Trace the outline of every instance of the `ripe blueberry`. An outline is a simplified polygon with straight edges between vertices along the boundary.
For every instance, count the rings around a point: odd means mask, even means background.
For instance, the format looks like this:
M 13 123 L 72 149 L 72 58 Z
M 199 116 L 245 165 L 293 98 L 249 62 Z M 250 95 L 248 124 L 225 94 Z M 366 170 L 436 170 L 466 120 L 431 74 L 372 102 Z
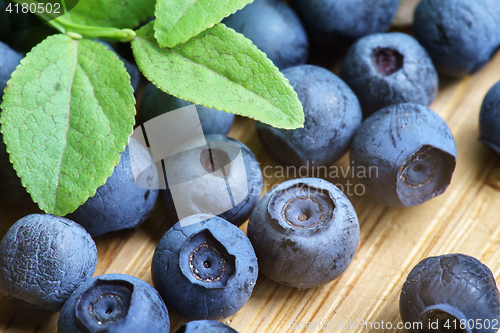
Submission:
M 312 288 L 332 281 L 338 277 L 346 270 L 354 255 L 358 245 L 360 231 L 356 212 L 346 196 L 334 185 L 324 180 L 315 178 L 303 178 L 284 182 L 267 193 L 259 202 L 251 216 L 248 226 L 248 236 L 254 247 L 259 263 L 259 268 L 262 273 L 271 279 L 288 286 L 302 288 Z
M 478 0 L 474 1 L 466 0 L 422 0 L 417 7 L 414 16 L 414 23 L 413 27 L 415 37 L 428 51 L 439 73 L 455 77 L 460 77 L 472 73 L 480 68 L 489 60 L 500 45 L 500 2 L 496 0 Z
M 292 0 L 292 4 L 303 21 L 312 39 L 321 46 L 336 49 L 344 49 L 358 39 L 366 35 L 379 32 L 383 32 L 389 29 L 394 18 L 400 1 L 398 0 L 379 0 L 375 2 L 371 0 Z
M 258 274 L 257 258 L 250 242 L 247 237 L 240 229 L 223 219 L 215 216 L 198 214 L 186 218 L 180 221 L 167 231 L 158 244 L 153 257 L 151 270 L 153 283 L 168 307 L 174 310 L 183 317 L 191 319 L 218 319 L 225 318 L 234 314 L 246 303 L 252 293 Z
M 489 268 L 473 257 L 462 254 L 449 254 L 424 259 L 412 269 L 403 286 L 400 297 L 400 309 L 401 319 L 406 323 L 421 323 L 423 330 L 409 329 L 409 333 L 426 332 L 488 333 L 493 333 L 497 331 L 500 320 L 500 295 L 493 275 Z M 415 324 L 409 326 L 415 327 Z
M 93 236 L 98 236 L 109 232 L 135 228 L 146 220 L 154 207 L 158 197 L 159 181 L 158 174 L 152 158 L 147 149 L 142 146 L 138 141 L 131 137 L 128 145 L 122 154 L 119 163 L 115 168 L 113 173 L 108 179 L 105 184 L 98 188 L 96 194 L 90 198 L 74 212 L 68 215 L 69 218 L 79 223 Z M 145 166 L 143 171 L 136 180 L 134 174 L 134 165 L 138 167 Z M 133 150 L 133 157 L 130 152 L 130 146 Z M 132 157 L 134 161 L 132 165 Z
M 97 259 L 97 252 L 95 244 L 90 235 L 78 224 L 68 219 L 47 214 L 33 214 L 25 217 L 16 222 L 9 230 L 0 244 L 0 288 L 8 298 L 15 299 L 29 306 L 48 311 L 57 311 L 61 309 L 64 303 L 74 290 L 91 278 L 96 267 Z
M 350 158 L 352 166 L 355 170 L 364 171 L 366 177 L 361 177 L 357 180 L 364 185 L 368 194 L 383 203 L 390 206 L 412 206 L 422 203 L 443 193 L 449 184 L 456 164 L 456 146 L 452 133 L 442 118 L 433 111 L 422 105 L 406 103 L 389 106 L 375 113 L 365 120 L 356 134 L 351 145 Z
M 284 2 L 280 0 L 257 0 L 222 21 L 224 24 L 242 34 L 249 39 L 272 60 L 277 67 L 282 70 L 288 67 L 299 65 L 306 62 L 309 54 L 309 44 L 307 35 L 297 14 Z
M 382 108 L 393 104 L 409 102 L 428 106 L 435 98 L 438 88 L 438 75 L 427 52 L 413 37 L 402 33 L 379 33 L 360 38 L 349 50 L 342 64 L 341 77 L 350 87 L 358 98 L 365 117 Z
M 304 128 L 289 130 L 279 129 L 256 121 L 256 129 L 263 144 L 273 158 L 280 164 L 299 167 L 304 166 L 311 167 L 331 164 L 342 156 L 347 150 L 350 142 L 362 119 L 362 112 L 357 98 L 350 88 L 334 74 L 326 69 L 312 65 L 301 65 L 285 69 L 283 73 L 296 91 L 304 109 L 305 119 Z
M 260 198 L 263 180 L 261 170 L 256 158 L 252 151 L 241 142 L 223 135 L 205 135 L 207 146 L 199 146 L 196 141 L 192 147 L 188 142 L 184 147 L 185 151 L 174 155 L 166 160 L 166 168 L 169 188 L 162 191 L 162 198 L 168 214 L 175 221 L 193 214 L 215 214 L 237 226 L 242 225 L 248 218 Z M 196 183 L 189 183 L 188 180 L 196 180 Z M 174 200 L 172 193 L 180 199 Z
M 95 277 L 78 288 L 70 297 L 62 308 L 58 323 L 58 333 L 78 333 L 97 332 L 120 333 L 134 333 L 138 332 L 159 333 L 169 332 L 170 326 L 167 308 L 157 291 L 149 284 L 135 277 L 122 274 L 109 274 Z
M 481 107 L 479 124 L 480 134 L 480 141 L 484 144 L 491 148 L 499 154 L 500 154 L 500 80 L 488 92 L 484 99 Z

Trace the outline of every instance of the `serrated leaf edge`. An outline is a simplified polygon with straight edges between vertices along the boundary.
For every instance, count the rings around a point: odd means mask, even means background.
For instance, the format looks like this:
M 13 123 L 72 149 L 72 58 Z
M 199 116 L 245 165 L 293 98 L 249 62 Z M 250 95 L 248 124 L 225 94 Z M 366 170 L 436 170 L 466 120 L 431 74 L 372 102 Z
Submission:
M 22 185 L 30 196 L 33 202 L 38 205 L 40 209 L 49 214 L 57 215 L 57 212 L 54 210 L 49 210 L 47 206 L 34 199 L 32 194 L 29 190 L 29 187 L 25 185 L 24 179 L 20 176 L 17 168 L 19 161 L 15 159 L 9 148 L 9 144 L 4 140 L 6 146 L 6 150 L 9 155 L 9 160 L 13 167 L 16 174 L 20 180 Z M 4 96 L 7 94 L 10 86 L 9 84 L 12 79 L 17 75 L 16 72 L 17 70 L 25 61 L 26 56 L 30 53 L 36 50 L 43 41 L 34 47 L 26 55 L 21 61 L 12 74 L 10 79 L 8 80 L 6 88 L 4 90 Z M 102 184 L 98 186 L 95 190 L 87 192 L 90 194 L 87 199 L 83 201 L 79 201 L 79 206 L 75 210 L 80 206 L 84 204 L 89 198 L 93 197 L 96 193 L 98 188 L 105 184 L 111 175 L 106 178 Z M 120 152 L 116 160 L 112 164 L 113 166 L 111 167 L 113 171 L 119 163 L 121 158 L 122 153 L 124 152 L 128 143 L 120 148 Z M 126 70 L 124 64 L 119 58 L 116 53 L 112 51 L 107 49 L 103 44 L 102 46 L 108 51 L 112 53 L 115 58 L 121 63 L 123 64 L 126 73 L 130 81 L 131 80 L 130 76 Z M 0 126 L 0 131 L 5 139 L 6 133 L 4 132 L 5 126 L 3 122 L 4 117 L 0 114 L 0 122 L 3 126 Z M 131 130 L 128 136 L 130 141 L 130 137 L 133 133 L 133 125 Z M 75 211 L 71 211 L 59 216 L 64 216 Z M 137 113 L 136 107 L 134 108 L 134 117 Z M 47 37 L 48 38 L 55 36 L 60 36 L 60 34 Z M 72 40 L 73 44 L 74 43 L 79 41 Z M 77 57 L 75 57 L 75 62 L 77 61 Z M 5 100 L 4 97 L 2 104 Z M 135 126 L 135 120 L 134 123 Z
M 8 133 L 3 132 L 5 131 L 4 115 L 0 113 L 0 124 L 3 124 L 0 127 L 0 132 L 2 133 L 5 146 L 6 146 L 6 150 L 8 154 L 9 162 L 11 163 L 14 170 L 17 176 L 20 180 L 21 184 L 26 190 L 30 197 L 33 202 L 39 206 L 39 208 L 46 212 L 48 212 L 40 206 L 43 206 L 34 199 L 31 193 L 26 185 L 24 179 L 20 175 L 17 168 L 18 162 L 14 157 L 9 148 L 9 145 L 5 138 L 8 137 Z M 3 105 L 5 101 L 5 98 L 9 92 L 11 86 L 11 82 L 17 74 L 18 69 L 23 65 L 28 54 L 34 51 L 38 48 L 41 42 L 26 53 L 25 57 L 21 60 L 19 64 L 11 75 L 4 90 L 3 100 L 0 106 L 1 109 L 4 110 Z
M 178 19 L 172 27 L 167 35 L 166 42 L 162 44 L 156 30 L 156 22 L 153 27 L 154 31 L 154 36 L 157 41 L 158 45 L 162 48 L 172 48 L 188 41 L 192 38 L 197 36 L 204 31 L 211 28 L 217 24 L 221 23 L 222 20 L 237 12 L 237 11 L 242 9 L 248 5 L 254 2 L 256 0 L 249 0 L 248 2 L 239 8 L 237 8 L 233 11 L 227 15 L 222 18 L 221 20 L 210 25 L 203 30 L 200 31 L 195 35 L 174 44 L 169 42 L 168 37 L 173 29 L 179 22 L 187 11 L 187 9 Z M 155 7 L 155 15 L 158 8 L 159 2 L 157 0 Z M 198 0 L 194 0 L 188 9 L 189 10 Z M 231 0 L 226 1 L 230 2 Z
M 291 87 L 292 92 L 299 103 L 303 115 L 300 120 L 287 114 L 287 116 L 301 126 L 295 127 L 277 127 L 279 128 L 291 130 L 304 127 L 304 120 L 303 107 L 296 92 L 290 84 L 288 79 L 279 70 L 275 74 Z M 217 23 L 231 30 L 245 40 L 249 44 L 251 44 L 257 52 L 262 54 L 268 63 L 275 66 L 273 62 L 268 58 L 266 54 L 262 51 L 249 39 L 240 33 L 222 23 Z M 155 45 L 145 39 L 138 36 L 133 39 L 135 40 L 142 39 L 143 41 L 148 43 L 153 46 L 158 47 L 176 55 L 194 64 L 212 72 L 222 77 L 224 77 L 216 72 L 201 65 L 196 63 L 189 59 L 184 57 L 179 54 L 174 52 L 169 48 L 163 48 L 158 45 Z M 188 97 L 181 97 L 177 94 L 169 92 L 159 87 L 157 82 L 152 78 L 151 78 L 145 73 L 142 74 L 159 89 L 173 96 L 195 104 L 199 103 Z M 206 104 L 198 104 L 200 105 L 220 111 L 230 113 L 260 121 L 252 117 L 237 111 L 231 112 L 225 110 L 221 110 L 217 107 Z M 233 83 L 239 85 L 259 98 L 263 99 L 277 109 L 281 111 L 280 109 L 262 96 L 244 86 L 225 77 L 224 78 Z M 276 124 L 272 122 L 264 122 L 268 124 L 276 128 Z M 141 62 L 142 59 L 136 59 L 137 63 Z M 198 35 L 191 38 L 196 38 Z

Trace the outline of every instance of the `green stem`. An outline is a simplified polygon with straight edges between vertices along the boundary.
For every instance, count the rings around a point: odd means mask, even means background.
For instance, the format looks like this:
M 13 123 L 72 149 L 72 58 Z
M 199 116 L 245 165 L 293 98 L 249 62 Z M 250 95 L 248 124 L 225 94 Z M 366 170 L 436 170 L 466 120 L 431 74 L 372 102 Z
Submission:
M 121 29 L 106 27 L 102 27 L 90 26 L 75 24 L 62 18 L 64 15 L 58 17 L 45 13 L 40 13 L 36 11 L 35 13 L 39 18 L 61 32 L 69 35 L 73 38 L 80 36 L 93 39 L 102 38 L 124 42 L 130 41 L 136 36 L 135 31 L 128 29 Z M 12 0 L 21 5 L 25 3 L 29 5 L 34 4 L 38 7 L 38 1 L 34 0 Z

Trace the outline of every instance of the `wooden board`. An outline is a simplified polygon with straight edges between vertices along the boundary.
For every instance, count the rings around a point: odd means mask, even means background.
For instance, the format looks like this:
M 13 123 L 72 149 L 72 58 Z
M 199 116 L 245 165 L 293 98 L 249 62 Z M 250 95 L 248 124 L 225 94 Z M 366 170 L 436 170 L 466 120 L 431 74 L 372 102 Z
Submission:
M 458 162 L 451 184 L 444 195 L 416 207 L 399 209 L 385 207 L 366 197 L 350 196 L 351 200 L 358 214 L 361 227 L 360 243 L 356 256 L 347 271 L 336 281 L 314 289 L 299 290 L 279 285 L 260 275 L 251 298 L 241 311 L 224 321 L 240 332 L 322 332 L 341 331 L 334 326 L 345 325 L 345 332 L 404 332 L 396 328 L 399 321 L 399 294 L 405 278 L 414 265 L 427 256 L 458 252 L 474 256 L 491 268 L 496 278 L 500 277 L 500 157 L 478 142 L 478 113 L 484 96 L 491 86 L 500 79 L 500 53 L 478 73 L 460 80 L 441 79 L 439 94 L 431 107 L 445 119 L 454 134 L 458 149 Z M 155 247 L 161 236 L 171 225 L 159 201 L 148 221 L 136 231 L 116 237 L 97 240 L 99 259 L 95 275 L 110 273 L 127 273 L 151 283 L 150 264 Z M 58 314 L 45 313 L 26 308 L 0 295 L 0 333 L 56 332 Z M 253 120 L 238 118 L 229 135 L 250 146 L 264 167 L 268 165 L 275 166 L 264 150 L 255 133 Z M 37 211 L 36 207 L 20 207 L 3 205 L 0 235 L 4 235 L 8 226 L 25 215 Z M 171 312 L 171 333 L 186 321 Z M 373 330 L 364 326 L 347 328 L 346 323 L 359 321 L 372 322 Z M 285 180 L 265 177 L 265 191 Z M 334 165 L 347 167 L 349 156 L 345 156 Z M 352 178 L 329 179 L 336 184 L 346 184 Z M 338 74 L 338 62 L 328 66 Z M 309 321 L 315 327 L 299 329 Z M 331 326 L 321 329 L 318 324 L 322 322 Z M 241 228 L 246 231 L 246 224 Z

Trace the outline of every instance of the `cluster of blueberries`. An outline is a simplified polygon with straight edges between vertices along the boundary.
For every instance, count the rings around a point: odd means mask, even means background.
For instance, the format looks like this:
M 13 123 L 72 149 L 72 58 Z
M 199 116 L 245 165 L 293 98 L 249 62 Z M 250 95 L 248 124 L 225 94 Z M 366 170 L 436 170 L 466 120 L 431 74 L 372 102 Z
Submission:
M 235 314 L 250 298 L 259 272 L 279 283 L 296 288 L 312 288 L 335 280 L 347 269 L 357 250 L 360 234 L 357 215 L 348 198 L 336 187 L 324 179 L 304 178 L 285 181 L 260 198 L 263 180 L 255 155 L 242 143 L 227 136 L 235 115 L 195 105 L 209 147 L 220 147 L 215 143 L 231 143 L 241 151 L 243 164 L 231 164 L 231 152 L 213 148 L 190 150 L 197 157 L 187 161 L 178 155 L 168 161 L 175 169 L 208 175 L 206 187 L 187 190 L 183 195 L 190 216 L 179 219 L 170 187 L 160 190 L 160 176 L 155 168 L 141 168 L 147 186 L 138 186 L 135 167 L 155 164 L 148 150 L 132 137 L 112 175 L 87 202 L 66 217 L 37 214 L 26 216 L 11 227 L 0 244 L 0 289 L 7 296 L 29 306 L 48 311 L 60 311 L 58 332 L 168 332 L 170 328 L 167 308 L 192 321 L 182 326 L 177 332 L 237 332 L 218 320 Z M 374 8 L 369 0 L 291 0 L 294 9 L 280 0 L 256 0 L 251 4 L 225 19 L 223 23 L 248 37 L 276 64 L 296 91 L 304 109 L 305 127 L 294 130 L 282 130 L 257 122 L 256 130 L 263 145 L 278 164 L 310 168 L 331 165 L 349 150 L 352 168 L 377 168 L 377 176 L 360 179 L 368 194 L 385 205 L 406 207 L 420 204 L 443 193 L 450 183 L 456 162 L 456 146 L 452 133 L 442 118 L 427 107 L 436 98 L 439 74 L 458 77 L 472 73 L 482 67 L 500 46 L 500 2 L 496 0 L 421 0 L 414 15 L 414 38 L 404 33 L 383 33 L 390 27 L 400 0 L 380 0 Z M 478 320 L 500 321 L 500 295 L 491 271 L 476 259 L 461 253 L 425 258 L 410 272 L 401 292 L 400 309 L 402 321 L 423 323 Z M 162 197 L 167 213 L 177 223 L 164 234 L 157 246 L 151 264 L 153 287 L 140 279 L 122 274 L 109 274 L 92 278 L 97 264 L 97 252 L 93 237 L 138 227 L 153 211 L 158 196 Z M 480 140 L 500 155 L 500 85 L 499 81 L 485 97 L 480 113 Z M 144 122 L 191 104 L 163 92 L 148 82 L 142 94 L 140 121 Z M 245 178 L 244 197 L 230 209 L 216 216 L 206 214 L 211 187 L 222 178 L 227 182 Z M 4 143 L 0 139 L 0 196 L 2 200 L 21 201 L 30 199 L 10 164 Z M 0 27 L 0 45 L 0 100 L 9 78 L 24 56 L 14 49 L 19 41 L 1 32 L 5 28 Z M 347 51 L 339 77 L 323 67 L 305 64 L 309 55 L 309 39 L 320 47 L 334 52 Z M 124 62 L 135 90 L 139 88 L 140 74 L 135 64 L 120 56 Z M 459 327 L 456 332 L 494 332 L 495 328 Z M 428 328 L 424 331 L 445 332 L 446 327 Z M 239 227 L 248 219 L 247 236 Z M 229 194 L 233 203 L 239 194 L 234 191 Z M 20 14 L 18 25 L 26 17 Z

